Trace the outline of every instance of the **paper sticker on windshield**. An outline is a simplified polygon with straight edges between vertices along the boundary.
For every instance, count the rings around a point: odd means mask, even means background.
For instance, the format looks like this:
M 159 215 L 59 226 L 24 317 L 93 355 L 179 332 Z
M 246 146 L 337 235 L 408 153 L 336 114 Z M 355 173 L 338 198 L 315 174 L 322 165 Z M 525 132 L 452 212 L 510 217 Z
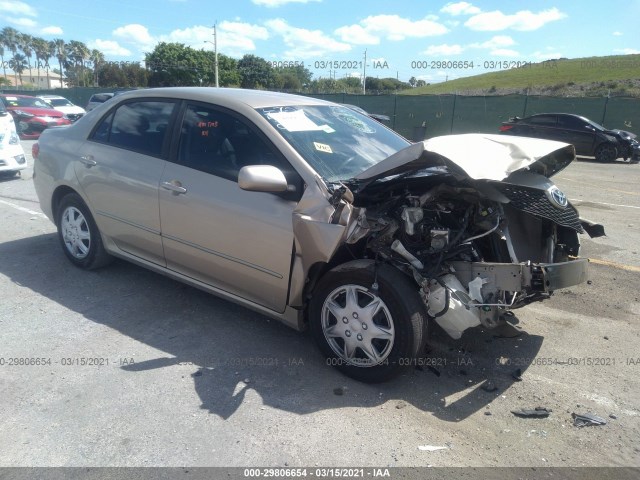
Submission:
M 295 111 L 277 112 L 269 113 L 268 116 L 277 122 L 279 128 L 283 128 L 291 132 L 308 131 L 317 131 L 322 129 L 306 116 L 303 110 L 297 110 Z
M 328 153 L 333 153 L 331 147 L 328 145 L 316 142 L 313 142 L 314 144 L 315 149 L 321 152 Z

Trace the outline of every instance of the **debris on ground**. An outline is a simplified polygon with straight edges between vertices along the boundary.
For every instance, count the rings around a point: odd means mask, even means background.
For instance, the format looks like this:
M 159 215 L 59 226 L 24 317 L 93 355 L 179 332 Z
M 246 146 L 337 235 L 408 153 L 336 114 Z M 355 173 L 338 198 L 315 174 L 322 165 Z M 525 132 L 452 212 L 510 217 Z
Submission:
M 607 421 L 603 418 L 591 413 L 580 414 L 572 413 L 572 417 L 574 420 L 574 426 L 580 427 L 589 426 L 602 425 L 606 425 Z
M 552 410 L 545 407 L 535 407 L 534 409 L 522 408 L 518 410 L 511 410 L 511 414 L 512 413 L 517 416 L 527 418 L 541 418 L 548 417 L 552 411 Z
M 493 392 L 497 390 L 498 390 L 498 388 L 496 384 L 492 381 L 491 380 L 487 380 L 482 384 L 480 388 L 485 391 L 488 392 Z
M 418 449 L 422 451 L 427 451 L 431 452 L 441 450 L 445 450 L 449 448 L 450 447 L 444 446 L 437 446 L 425 445 L 421 445 L 417 447 L 419 448 Z
M 344 395 L 346 388 L 347 387 L 337 387 L 339 388 L 334 388 L 333 393 L 338 396 Z
M 518 369 L 514 370 L 511 375 L 516 381 L 522 381 L 522 371 L 519 367 Z

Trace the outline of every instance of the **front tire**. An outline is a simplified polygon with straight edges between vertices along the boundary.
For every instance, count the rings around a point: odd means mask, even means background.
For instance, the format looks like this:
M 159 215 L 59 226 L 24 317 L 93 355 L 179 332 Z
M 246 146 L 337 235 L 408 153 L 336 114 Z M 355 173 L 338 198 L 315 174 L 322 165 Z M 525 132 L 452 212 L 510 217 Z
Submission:
M 393 378 L 412 365 L 426 342 L 427 315 L 424 305 L 418 293 L 418 287 L 394 267 L 365 260 L 360 260 L 341 265 L 328 272 L 320 281 L 313 294 L 310 306 L 310 320 L 312 336 L 327 359 L 327 364 L 334 366 L 347 376 L 368 383 L 382 382 Z
M 62 199 L 57 210 L 56 222 L 58 229 L 58 236 L 65 254 L 70 261 L 79 268 L 90 270 L 102 267 L 114 260 L 105 250 L 99 230 L 88 208 L 80 196 L 72 192 Z
M 595 153 L 595 157 L 597 161 L 601 162 L 608 163 L 615 161 L 618 156 L 618 153 L 615 145 L 609 143 L 605 143 L 600 145 L 597 149 Z

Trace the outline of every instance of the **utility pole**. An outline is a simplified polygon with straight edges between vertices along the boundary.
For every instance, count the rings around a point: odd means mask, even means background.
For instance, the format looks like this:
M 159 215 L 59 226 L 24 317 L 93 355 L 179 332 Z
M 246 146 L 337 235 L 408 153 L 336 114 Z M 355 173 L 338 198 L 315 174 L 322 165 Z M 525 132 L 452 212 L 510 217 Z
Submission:
M 367 51 L 365 48 L 364 54 L 363 73 L 363 95 L 366 95 L 366 67 L 367 55 Z
M 215 87 L 219 88 L 218 66 L 218 62 L 217 41 L 217 22 L 215 22 L 213 27 L 214 31 L 213 36 L 214 34 L 214 71 L 215 83 Z

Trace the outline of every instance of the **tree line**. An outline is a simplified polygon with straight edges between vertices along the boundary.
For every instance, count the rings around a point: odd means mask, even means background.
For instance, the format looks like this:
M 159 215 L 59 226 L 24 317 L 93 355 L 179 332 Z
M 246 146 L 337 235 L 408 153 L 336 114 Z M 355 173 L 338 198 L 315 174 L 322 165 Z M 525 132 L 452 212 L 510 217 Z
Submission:
M 63 39 L 55 39 L 50 41 L 37 37 L 22 33 L 11 27 L 5 27 L 0 32 L 0 56 L 4 75 L 0 80 L 0 84 L 10 84 L 7 74 L 7 66 L 14 72 L 16 85 L 24 86 L 23 72 L 36 69 L 41 77 L 41 71 L 45 70 L 48 80 L 51 71 L 64 76 L 69 86 L 92 86 L 98 83 L 97 73 L 100 67 L 105 61 L 104 54 L 96 49 L 90 49 L 82 42 L 74 40 L 67 42 Z M 58 68 L 52 68 L 51 63 L 52 59 L 57 62 Z
M 67 42 L 62 39 L 47 40 L 22 33 L 11 27 L 5 27 L 0 32 L 0 53 L 4 75 L 0 82 L 8 85 L 7 67 L 12 70 L 16 85 L 25 86 L 23 72 L 36 68 L 40 77 L 43 69 L 49 78 L 50 71 L 62 75 L 67 86 L 117 88 L 175 86 L 215 86 L 215 54 L 211 51 L 193 48 L 184 44 L 162 42 L 156 45 L 152 52 L 146 53 L 144 62 L 131 62 L 107 61 L 103 53 L 96 49 L 90 49 L 83 42 L 72 40 Z M 239 59 L 218 53 L 218 82 L 221 87 L 236 87 L 312 93 L 361 93 L 363 89 L 361 78 L 349 76 L 342 78 L 312 78 L 312 72 L 299 62 L 271 62 L 255 55 L 248 54 Z M 366 77 L 366 93 L 389 93 L 417 86 L 414 77 L 408 83 L 392 78 Z

